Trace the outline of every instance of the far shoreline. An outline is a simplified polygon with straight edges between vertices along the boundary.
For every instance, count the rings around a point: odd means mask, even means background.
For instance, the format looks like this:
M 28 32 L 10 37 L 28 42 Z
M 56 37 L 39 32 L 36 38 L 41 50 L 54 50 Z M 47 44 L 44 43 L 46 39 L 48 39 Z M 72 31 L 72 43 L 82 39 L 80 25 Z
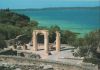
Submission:
M 100 9 L 100 6 L 94 6 L 94 7 L 46 7 L 46 8 L 24 8 L 24 9 L 17 9 L 17 8 L 16 9 L 10 9 L 10 10 L 34 10 L 34 11 L 36 10 L 37 11 L 37 10 L 59 10 L 59 9 L 66 9 L 67 10 L 67 9 L 73 9 L 74 10 L 74 9 Z M 5 9 L 6 9 L 6 8 Z M 9 9 L 9 8 L 8 8 Z

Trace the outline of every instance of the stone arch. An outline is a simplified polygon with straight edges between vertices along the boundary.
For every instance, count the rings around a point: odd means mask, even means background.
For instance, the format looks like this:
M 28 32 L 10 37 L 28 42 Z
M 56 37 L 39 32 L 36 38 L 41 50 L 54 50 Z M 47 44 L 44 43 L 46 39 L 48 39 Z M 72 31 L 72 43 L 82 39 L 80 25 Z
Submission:
M 50 53 L 49 52 L 48 39 L 48 30 L 34 30 L 33 33 L 33 41 L 32 39 L 33 43 L 33 50 L 36 51 L 38 50 L 37 43 L 37 34 L 41 33 L 42 34 L 44 35 L 44 49 L 46 53 Z
M 34 30 L 33 33 L 32 41 L 33 43 L 33 50 L 36 51 L 38 50 L 37 43 L 37 35 L 38 33 L 42 33 L 44 36 L 44 49 L 47 55 L 49 52 L 49 44 L 48 46 L 49 42 L 47 41 L 49 41 L 48 37 L 49 33 L 48 35 L 48 30 Z M 60 34 L 57 30 L 56 32 L 56 51 L 59 52 L 60 50 Z

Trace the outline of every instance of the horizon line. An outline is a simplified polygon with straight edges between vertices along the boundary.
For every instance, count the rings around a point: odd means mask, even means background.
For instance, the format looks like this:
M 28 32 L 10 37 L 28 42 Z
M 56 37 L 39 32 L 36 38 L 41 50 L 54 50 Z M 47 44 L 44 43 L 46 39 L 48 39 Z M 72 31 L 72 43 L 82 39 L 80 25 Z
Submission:
M 68 7 L 49 7 L 37 8 L 38 7 L 34 8 L 0 8 L 1 9 L 47 9 L 52 8 L 50 9 L 57 8 L 99 8 L 100 6 L 72 6 L 74 7 L 70 6 L 66 6 Z

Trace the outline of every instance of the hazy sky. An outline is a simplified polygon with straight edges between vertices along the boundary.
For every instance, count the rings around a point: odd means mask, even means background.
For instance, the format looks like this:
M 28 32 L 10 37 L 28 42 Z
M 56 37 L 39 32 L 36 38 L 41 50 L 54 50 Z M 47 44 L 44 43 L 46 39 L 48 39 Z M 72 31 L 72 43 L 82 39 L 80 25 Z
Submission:
M 86 7 L 91 6 L 100 6 L 100 2 L 99 4 L 100 1 L 98 0 L 0 0 L 0 8 L 8 8 L 17 9 L 30 8 L 39 8 L 52 7 L 75 7 L 88 6 Z

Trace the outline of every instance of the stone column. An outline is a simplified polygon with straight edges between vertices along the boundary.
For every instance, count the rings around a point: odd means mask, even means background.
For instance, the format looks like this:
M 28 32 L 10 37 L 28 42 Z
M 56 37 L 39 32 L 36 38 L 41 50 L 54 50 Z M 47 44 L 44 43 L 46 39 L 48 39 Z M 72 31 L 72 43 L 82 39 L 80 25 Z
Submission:
M 49 52 L 48 40 L 48 32 L 45 32 L 44 37 L 44 48 L 47 55 Z
M 37 36 L 35 30 L 33 33 L 33 50 L 36 51 L 37 51 Z
M 60 52 L 60 34 L 57 30 L 56 33 L 56 52 Z

